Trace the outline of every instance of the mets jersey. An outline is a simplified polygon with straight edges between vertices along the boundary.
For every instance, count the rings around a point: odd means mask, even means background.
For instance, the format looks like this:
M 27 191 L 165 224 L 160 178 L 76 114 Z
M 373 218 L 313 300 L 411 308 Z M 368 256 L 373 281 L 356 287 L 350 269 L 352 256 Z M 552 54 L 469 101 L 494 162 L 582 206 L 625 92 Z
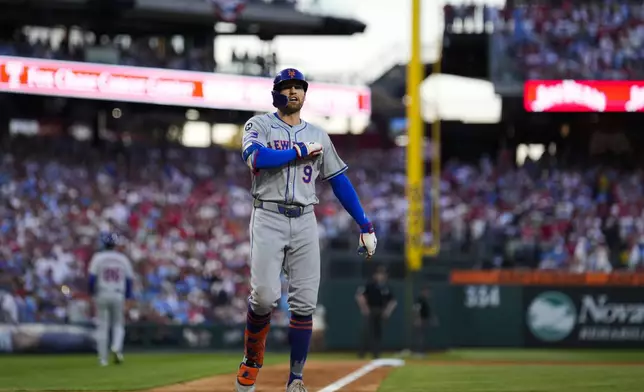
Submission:
M 275 113 L 254 116 L 248 120 L 244 127 L 242 143 L 242 152 L 254 143 L 264 147 L 276 150 L 287 150 L 293 148 L 293 142 L 319 142 L 323 147 L 323 154 L 317 157 L 292 161 L 282 167 L 270 169 L 262 169 L 255 173 L 252 179 L 251 193 L 254 198 L 264 201 L 305 206 L 318 203 L 315 186 L 316 179 L 320 177 L 324 182 L 346 171 L 347 166 L 338 155 L 333 144 L 325 131 L 318 127 L 302 120 L 300 124 L 295 126 L 290 126 L 280 119 Z
M 130 261 L 123 253 L 116 251 L 109 250 L 98 252 L 92 257 L 89 268 L 89 274 L 96 276 L 96 296 L 125 296 L 126 290 L 126 279 L 134 279 L 133 269 Z

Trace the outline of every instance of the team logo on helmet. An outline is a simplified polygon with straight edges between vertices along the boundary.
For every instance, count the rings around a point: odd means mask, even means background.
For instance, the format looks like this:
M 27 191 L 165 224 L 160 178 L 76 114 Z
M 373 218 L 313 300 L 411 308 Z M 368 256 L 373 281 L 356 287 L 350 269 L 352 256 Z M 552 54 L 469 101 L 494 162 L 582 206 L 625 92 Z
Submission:
M 296 74 L 296 71 L 292 69 L 290 69 L 287 71 L 290 78 L 294 78 Z

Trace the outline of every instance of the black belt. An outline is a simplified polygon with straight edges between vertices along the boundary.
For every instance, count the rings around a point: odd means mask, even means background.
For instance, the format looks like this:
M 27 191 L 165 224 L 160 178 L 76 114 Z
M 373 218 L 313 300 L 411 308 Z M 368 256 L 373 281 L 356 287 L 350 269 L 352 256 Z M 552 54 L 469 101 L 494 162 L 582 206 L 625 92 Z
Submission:
M 254 207 L 278 213 L 285 216 L 289 218 L 296 218 L 308 213 L 313 212 L 314 208 L 313 205 L 304 206 L 290 205 L 272 202 L 268 202 L 255 199 L 253 205 Z

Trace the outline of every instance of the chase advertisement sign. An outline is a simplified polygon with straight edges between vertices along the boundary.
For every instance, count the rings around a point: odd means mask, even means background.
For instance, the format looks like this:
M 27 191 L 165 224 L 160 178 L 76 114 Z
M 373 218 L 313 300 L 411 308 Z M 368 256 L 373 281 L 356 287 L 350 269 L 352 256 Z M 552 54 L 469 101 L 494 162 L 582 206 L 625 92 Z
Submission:
M 609 346 L 614 347 L 621 346 L 630 347 L 639 346 L 644 347 L 644 299 L 640 294 L 642 289 L 636 288 L 597 287 L 593 288 L 546 288 L 526 287 L 524 293 L 524 337 L 527 346 L 579 346 L 594 347 Z

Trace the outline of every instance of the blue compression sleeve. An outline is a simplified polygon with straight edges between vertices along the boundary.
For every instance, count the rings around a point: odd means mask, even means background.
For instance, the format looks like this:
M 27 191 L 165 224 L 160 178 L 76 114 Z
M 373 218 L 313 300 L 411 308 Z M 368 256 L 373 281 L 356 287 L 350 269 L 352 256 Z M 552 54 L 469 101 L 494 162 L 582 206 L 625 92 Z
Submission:
M 253 170 L 276 168 L 283 166 L 297 158 L 297 153 L 295 149 L 283 150 L 275 150 L 261 146 L 261 144 L 253 143 L 244 150 L 242 154 L 242 158 L 245 162 L 250 157 L 252 161 Z
M 254 165 L 255 169 L 262 169 L 275 168 L 280 167 L 288 163 L 297 158 L 297 153 L 295 149 L 283 150 L 275 150 L 268 148 L 263 147 L 256 152 L 255 161 Z
M 95 293 L 96 276 L 94 275 L 89 275 L 89 281 L 88 288 L 90 295 L 94 295 Z
M 346 174 L 343 173 L 329 180 L 329 181 L 335 195 L 345 209 L 353 218 L 361 228 L 369 223 L 369 221 L 362 207 L 357 194 L 352 184 Z

